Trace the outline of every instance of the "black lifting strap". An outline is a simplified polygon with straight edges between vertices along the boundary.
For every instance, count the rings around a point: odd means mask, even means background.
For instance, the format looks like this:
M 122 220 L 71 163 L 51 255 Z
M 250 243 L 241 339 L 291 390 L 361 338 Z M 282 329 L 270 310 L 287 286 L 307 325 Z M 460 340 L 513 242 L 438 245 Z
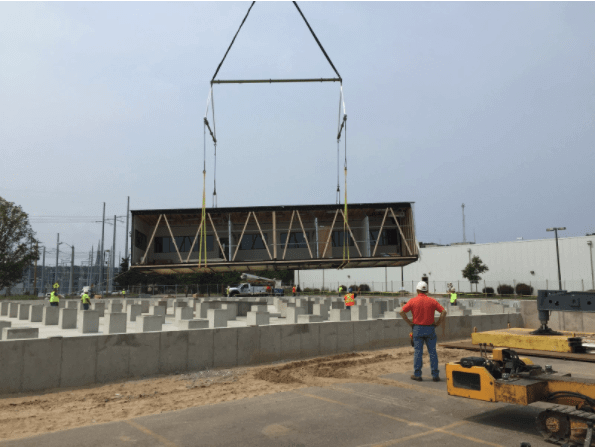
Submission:
M 303 19 L 310 31 L 326 58 L 335 72 L 338 78 L 341 80 L 341 76 L 340 75 L 327 54 L 322 45 L 303 14 L 296 2 L 297 1 L 293 1 L 293 2 Z
M 247 18 L 251 10 L 255 3 L 255 1 L 253 1 L 240 25 L 240 26 L 235 35 L 224 56 L 222 60 L 218 66 L 215 73 L 212 78 L 212 82 L 214 80 L 223 63 L 235 40 L 239 32 Z

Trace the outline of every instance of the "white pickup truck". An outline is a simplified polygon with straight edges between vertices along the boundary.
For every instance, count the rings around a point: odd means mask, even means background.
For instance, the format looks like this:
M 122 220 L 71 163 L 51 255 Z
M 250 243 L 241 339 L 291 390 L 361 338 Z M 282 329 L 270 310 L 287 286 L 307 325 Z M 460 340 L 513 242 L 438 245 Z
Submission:
M 250 296 L 267 295 L 267 287 L 258 285 L 252 285 L 248 283 L 243 283 L 234 287 L 230 287 L 229 293 L 230 297 L 237 296 Z

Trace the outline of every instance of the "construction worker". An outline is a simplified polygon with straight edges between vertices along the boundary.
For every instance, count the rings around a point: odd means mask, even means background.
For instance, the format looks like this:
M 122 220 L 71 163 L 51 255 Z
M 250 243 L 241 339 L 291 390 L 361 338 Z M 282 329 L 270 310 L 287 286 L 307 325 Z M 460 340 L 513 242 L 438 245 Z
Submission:
M 452 289 L 450 293 L 450 306 L 457 306 L 457 295 L 455 291 L 455 289 Z
M 51 293 L 50 298 L 50 306 L 59 306 L 59 297 L 55 290 L 54 289 Z
M 426 282 L 420 281 L 417 286 L 417 296 L 409 300 L 402 308 L 400 314 L 406 323 L 412 327 L 413 339 L 415 352 L 414 355 L 414 374 L 411 379 L 417 381 L 422 381 L 422 361 L 423 347 L 425 343 L 429 353 L 431 366 L 431 370 L 433 381 L 440 381 L 438 359 L 436 351 L 436 336 L 435 327 L 441 324 L 446 315 L 445 309 L 434 299 L 426 295 L 428 290 L 428 286 Z M 434 316 L 436 311 L 441 313 L 439 318 L 435 323 Z M 412 312 L 412 321 L 409 320 L 406 313 Z
M 226 289 L 226 297 L 229 297 L 230 295 L 230 286 L 228 285 Z
M 296 285 L 293 285 L 292 290 L 293 296 L 296 296 Z
M 126 290 L 124 288 L 122 291 L 123 298 L 125 298 L 126 294 Z
M 340 298 L 342 294 L 341 294 L 343 290 L 343 287 L 340 285 L 338 289 L 338 295 Z
M 349 310 L 351 306 L 355 305 L 354 294 L 350 292 L 348 292 L 344 297 L 345 305 L 346 309 L 348 309 Z
M 85 310 L 89 310 L 90 301 L 90 297 L 87 292 L 84 292 L 81 297 L 81 300 L 83 305 L 83 309 Z

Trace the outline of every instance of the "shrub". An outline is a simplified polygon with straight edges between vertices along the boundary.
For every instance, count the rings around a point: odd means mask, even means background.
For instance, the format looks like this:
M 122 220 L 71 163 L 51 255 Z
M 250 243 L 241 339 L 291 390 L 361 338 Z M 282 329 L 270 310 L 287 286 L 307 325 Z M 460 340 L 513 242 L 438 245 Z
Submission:
M 482 293 L 487 295 L 488 296 L 493 296 L 494 294 L 494 288 L 490 287 L 487 287 L 482 289 Z
M 314 288 L 313 291 L 315 293 L 321 293 L 321 289 L 317 288 Z
M 354 284 L 352 285 L 350 285 L 349 288 L 352 288 L 353 292 L 357 292 L 359 287 L 358 285 Z
M 516 294 L 521 295 L 528 295 L 526 296 L 532 295 L 534 288 L 530 286 L 523 283 L 518 283 L 515 288 Z
M 371 291 L 371 290 L 368 284 L 362 284 L 358 286 L 362 293 L 363 292 Z
M 508 285 L 500 285 L 497 289 L 498 294 L 501 295 L 510 295 L 514 293 L 514 289 L 512 286 Z
M 313 292 L 313 290 L 314 289 L 310 288 L 307 287 L 303 289 L 302 292 Z M 298 292 L 298 289 L 297 290 Z

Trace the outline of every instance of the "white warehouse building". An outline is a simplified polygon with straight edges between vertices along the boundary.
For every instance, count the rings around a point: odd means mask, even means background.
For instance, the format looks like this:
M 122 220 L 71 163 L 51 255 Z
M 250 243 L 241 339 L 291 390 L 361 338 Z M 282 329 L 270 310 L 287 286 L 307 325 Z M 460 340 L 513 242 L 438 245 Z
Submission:
M 451 282 L 461 292 L 480 291 L 485 287 L 492 287 L 496 292 L 499 285 L 505 284 L 514 287 L 521 282 L 534 287 L 534 295 L 538 289 L 559 289 L 555 237 L 537 240 L 521 240 L 509 242 L 474 244 L 461 243 L 449 246 L 427 246 L 420 249 L 420 260 L 403 267 L 308 270 L 295 271 L 294 280 L 302 288 L 337 290 L 339 285 L 348 286 L 366 284 L 373 291 L 383 291 L 396 292 L 402 290 L 413 292 L 416 284 L 424 276 L 428 276 L 430 292 L 444 293 L 447 289 L 447 283 Z M 578 291 L 594 289 L 594 235 L 577 237 L 563 237 L 558 239 L 562 289 L 570 291 Z M 481 275 L 482 280 L 475 286 L 462 277 L 462 271 L 473 256 L 479 256 L 489 270 Z

